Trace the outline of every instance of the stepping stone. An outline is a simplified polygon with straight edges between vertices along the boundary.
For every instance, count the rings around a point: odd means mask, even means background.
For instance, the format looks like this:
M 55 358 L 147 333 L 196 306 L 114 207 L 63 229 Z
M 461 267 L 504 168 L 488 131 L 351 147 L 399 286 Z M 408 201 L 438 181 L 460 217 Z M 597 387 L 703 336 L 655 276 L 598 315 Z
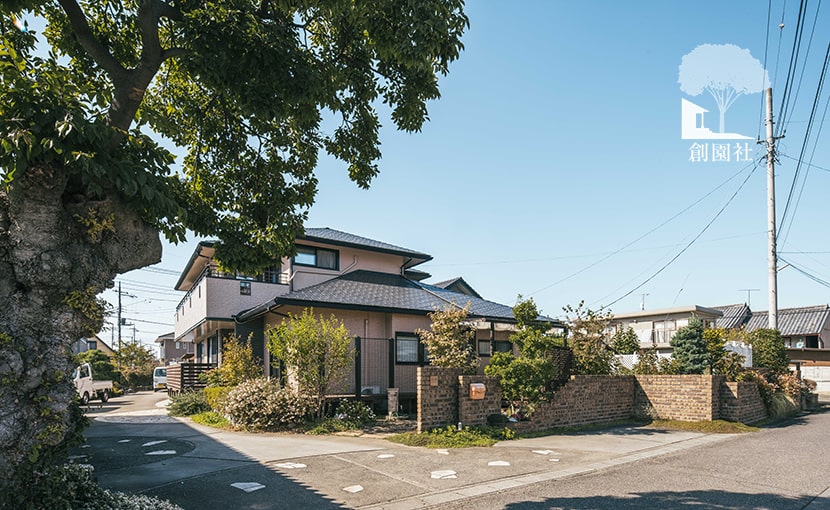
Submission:
M 275 466 L 280 468 L 287 469 L 298 469 L 305 468 L 308 466 L 306 465 L 301 463 L 288 462 L 284 463 L 275 464 Z
M 355 493 L 363 491 L 365 489 L 360 485 L 355 485 L 343 488 L 344 491 L 351 493 Z
M 440 470 L 431 472 L 431 479 L 457 479 L 457 472 L 450 470 Z
M 256 482 L 237 482 L 230 485 L 233 487 L 239 489 L 247 493 L 249 493 L 265 488 L 265 485 L 260 484 Z
M 156 440 L 158 441 L 153 441 L 145 443 L 141 446 L 146 447 L 153 446 L 167 442 L 167 440 Z
M 395 455 L 391 454 L 381 454 L 376 457 L 379 459 L 386 459 L 395 457 Z
M 488 463 L 488 466 L 510 466 L 510 463 L 505 461 L 492 461 Z
M 154 451 L 145 453 L 145 455 L 175 455 L 177 452 L 174 450 L 156 450 L 158 451 Z

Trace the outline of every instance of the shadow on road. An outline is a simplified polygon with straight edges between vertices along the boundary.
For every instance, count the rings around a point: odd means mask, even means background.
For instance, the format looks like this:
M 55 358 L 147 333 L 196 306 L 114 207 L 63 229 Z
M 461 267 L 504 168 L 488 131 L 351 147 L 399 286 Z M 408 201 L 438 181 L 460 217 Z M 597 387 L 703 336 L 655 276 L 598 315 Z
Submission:
M 794 498 L 773 494 L 752 494 L 712 490 L 706 491 L 633 493 L 624 497 L 616 496 L 600 496 L 557 498 L 550 498 L 536 502 L 518 502 L 505 505 L 504 510 L 555 510 L 559 509 L 580 510 L 651 509 L 665 510 L 694 508 L 719 509 L 768 509 L 803 508 L 810 503 L 813 497 L 805 496 Z
M 277 470 L 215 440 L 210 435 L 160 413 L 145 410 L 129 412 L 130 402 L 111 402 L 103 405 L 111 412 L 104 413 L 92 411 L 87 413 L 93 421 L 85 433 L 87 443 L 71 451 L 73 461 L 91 464 L 95 467 L 95 476 L 102 487 L 129 493 L 140 493 L 166 499 L 188 510 L 332 508 L 345 508 L 332 500 L 293 480 Z M 122 412 L 112 413 L 115 408 Z

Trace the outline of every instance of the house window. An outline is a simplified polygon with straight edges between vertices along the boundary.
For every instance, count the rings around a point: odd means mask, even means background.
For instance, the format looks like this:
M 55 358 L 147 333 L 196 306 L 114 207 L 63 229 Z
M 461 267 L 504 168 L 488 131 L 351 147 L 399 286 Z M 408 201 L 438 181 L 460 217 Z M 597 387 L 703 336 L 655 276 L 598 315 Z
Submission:
M 512 347 L 512 343 L 508 341 L 494 341 L 493 346 L 493 352 L 512 352 L 513 348 Z
M 244 282 L 240 282 L 240 295 L 251 295 L 251 283 L 246 281 L 242 281 Z
M 272 267 L 265 268 L 262 274 L 262 281 L 267 283 L 280 284 L 281 266 L 270 266 Z
M 676 331 L 676 325 L 675 321 L 654 321 L 654 327 L 655 343 L 662 344 L 669 344 Z
M 89 350 L 96 350 L 97 348 L 97 342 L 95 341 L 88 341 L 87 345 Z
M 175 349 L 180 349 L 180 342 L 176 341 L 175 344 Z
M 478 355 L 487 357 L 491 356 L 491 348 L 489 340 L 477 340 L 478 350 Z
M 315 267 L 325 269 L 339 270 L 339 254 L 337 251 L 325 249 L 306 246 L 297 246 L 297 253 L 294 257 L 293 262 L 297 265 Z
M 427 355 L 420 342 L 418 337 L 412 333 L 396 333 L 396 362 L 402 364 L 412 364 L 423 363 L 427 357 Z

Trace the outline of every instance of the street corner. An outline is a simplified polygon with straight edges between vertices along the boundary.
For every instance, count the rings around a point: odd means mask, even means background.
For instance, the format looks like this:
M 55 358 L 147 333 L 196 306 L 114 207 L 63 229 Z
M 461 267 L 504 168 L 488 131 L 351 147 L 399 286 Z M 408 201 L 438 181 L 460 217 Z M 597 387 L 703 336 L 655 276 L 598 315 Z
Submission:
M 192 442 L 177 439 L 148 436 L 139 437 L 133 436 L 88 437 L 88 442 L 70 451 L 70 461 L 95 465 L 96 471 L 103 472 L 165 461 L 188 453 L 194 450 L 195 446 Z

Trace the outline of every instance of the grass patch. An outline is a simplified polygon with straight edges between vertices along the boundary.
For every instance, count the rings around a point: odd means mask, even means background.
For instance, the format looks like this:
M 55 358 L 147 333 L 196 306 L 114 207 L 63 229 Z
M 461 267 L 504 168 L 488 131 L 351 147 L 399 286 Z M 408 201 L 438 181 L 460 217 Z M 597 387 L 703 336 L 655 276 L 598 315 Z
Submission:
M 579 426 L 569 427 L 557 427 L 538 431 L 521 433 L 517 437 L 522 439 L 542 437 L 554 435 L 570 435 L 585 432 L 625 426 L 640 426 L 650 423 L 647 421 L 627 419 L 628 420 L 619 420 Z
M 515 433 L 508 428 L 488 427 L 465 427 L 460 431 L 454 427 L 450 426 L 445 428 L 434 429 L 428 432 L 418 433 L 411 432 L 393 435 L 387 438 L 390 442 L 412 446 L 431 448 L 456 448 L 479 447 L 489 447 L 502 440 L 515 439 Z
M 737 422 L 731 422 L 720 420 L 691 422 L 672 420 L 653 420 L 648 426 L 652 428 L 689 431 L 705 433 L 726 434 L 732 434 L 754 432 L 761 430 L 757 427 Z
M 213 411 L 207 411 L 209 412 L 204 412 L 190 416 L 193 421 L 200 424 L 212 427 L 226 429 L 231 429 L 233 428 L 229 421 L 222 415 Z
M 334 418 L 325 418 L 324 420 L 316 422 L 311 422 L 305 425 L 304 432 L 305 434 L 314 435 L 323 435 L 356 430 L 361 430 L 363 426 L 360 422 L 349 420 L 345 420 Z

